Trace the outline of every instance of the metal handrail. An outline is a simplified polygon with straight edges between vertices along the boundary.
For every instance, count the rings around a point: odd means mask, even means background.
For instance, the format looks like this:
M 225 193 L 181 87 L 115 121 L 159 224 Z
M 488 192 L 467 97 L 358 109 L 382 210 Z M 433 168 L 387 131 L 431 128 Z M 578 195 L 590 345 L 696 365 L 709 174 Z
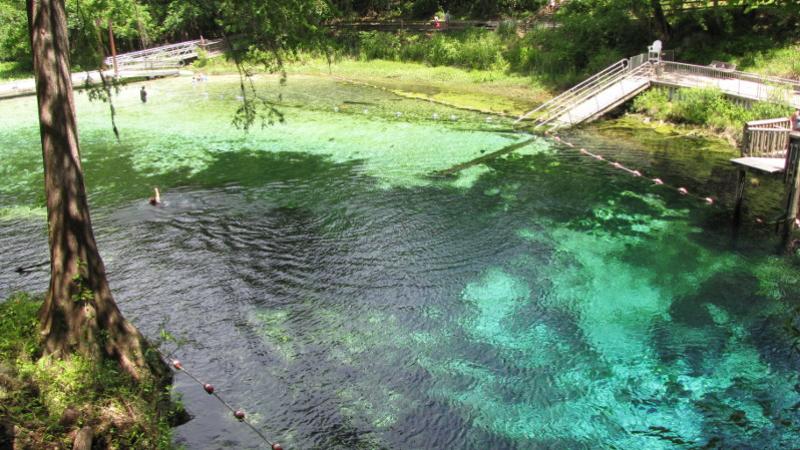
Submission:
M 176 59 L 182 59 L 181 56 L 197 52 L 197 47 L 202 47 L 206 48 L 219 44 L 222 40 L 194 40 L 180 43 L 167 45 L 123 54 L 116 57 L 117 65 L 146 64 L 158 63 L 171 58 Z M 109 57 L 103 61 L 108 66 L 112 66 L 114 58 Z
M 615 73 L 605 77 L 597 83 L 590 86 L 586 86 L 582 89 L 576 91 L 568 98 L 548 108 L 546 117 L 538 120 L 534 126 L 536 128 L 547 125 L 565 114 L 568 114 L 570 109 L 577 105 L 582 103 L 606 89 L 628 78 L 641 75 L 643 72 L 651 70 L 650 64 L 645 64 L 632 71 L 627 70 Z
M 551 111 L 546 119 L 537 121 L 535 128 L 547 125 L 561 117 L 575 106 L 587 101 L 605 90 L 630 78 L 641 76 L 652 70 L 651 65 L 646 63 L 641 65 L 632 71 L 627 71 L 607 80 L 608 81 L 598 86 L 593 91 L 585 91 L 578 97 L 574 98 L 570 104 L 566 104 L 556 109 L 555 113 Z M 590 117 L 596 114 L 602 109 L 598 104 L 595 110 L 586 117 Z M 571 118 L 569 118 L 570 124 L 572 124 Z
M 764 84 L 769 83 L 800 89 L 800 81 L 777 77 L 762 75 L 734 70 L 724 70 L 711 67 L 670 61 L 663 63 L 666 72 L 673 71 L 670 69 L 675 68 L 677 72 L 702 73 L 710 78 L 727 79 L 737 79 L 743 81 L 755 82 Z
M 585 90 L 589 85 L 596 82 L 612 73 L 616 73 L 627 68 L 628 62 L 626 58 L 613 64 L 571 88 L 519 117 L 515 122 L 516 124 L 535 113 L 555 106 L 562 102 L 567 100 L 577 92 Z
M 549 118 L 556 118 L 575 105 L 580 103 L 599 92 L 623 79 L 627 77 L 627 73 L 623 71 L 621 72 L 609 73 L 604 76 L 597 79 L 592 83 L 570 92 L 570 93 L 551 105 L 547 110 Z M 538 120 L 536 127 L 543 125 L 550 120 Z
M 765 76 L 734 70 L 724 70 L 711 67 L 648 58 L 643 54 L 617 62 L 519 117 L 514 123 L 515 125 L 534 114 L 538 117 L 533 126 L 537 128 L 548 124 L 570 113 L 571 109 L 597 95 L 604 90 L 630 77 L 647 75 L 649 81 L 658 81 L 664 74 L 695 75 L 697 79 L 677 79 L 676 84 L 681 85 L 715 86 L 727 94 L 757 100 L 762 100 L 786 102 L 795 106 L 800 106 L 800 81 L 770 76 Z M 785 128 L 789 126 L 783 123 L 770 128 Z M 729 82 L 720 84 L 720 80 L 735 80 L 734 85 Z M 595 115 L 602 109 L 598 103 Z M 567 121 L 572 124 L 572 117 L 568 117 Z

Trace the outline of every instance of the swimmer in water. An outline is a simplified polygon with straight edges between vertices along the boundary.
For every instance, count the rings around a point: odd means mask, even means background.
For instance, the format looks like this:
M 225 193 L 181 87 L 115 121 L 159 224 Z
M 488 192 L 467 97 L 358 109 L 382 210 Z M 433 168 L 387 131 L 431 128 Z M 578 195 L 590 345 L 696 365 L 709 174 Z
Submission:
M 160 193 L 158 188 L 156 186 L 154 189 L 154 196 L 150 197 L 149 200 L 149 204 L 153 206 L 157 206 L 161 205 Z

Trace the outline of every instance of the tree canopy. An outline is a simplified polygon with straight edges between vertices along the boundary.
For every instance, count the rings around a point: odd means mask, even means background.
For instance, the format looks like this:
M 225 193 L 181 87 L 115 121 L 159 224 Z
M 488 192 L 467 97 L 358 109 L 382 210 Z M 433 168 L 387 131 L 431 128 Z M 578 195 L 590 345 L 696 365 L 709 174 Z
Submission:
M 241 54 L 248 46 L 271 52 L 280 48 L 302 48 L 310 44 L 319 44 L 319 27 L 325 22 L 363 18 L 429 18 L 438 12 L 448 11 L 453 17 L 490 19 L 509 18 L 531 20 L 547 10 L 548 0 L 298 0 L 257 2 L 250 0 L 66 0 L 68 28 L 73 64 L 92 69 L 100 49 L 96 44 L 99 36 L 107 52 L 108 28 L 112 23 L 119 52 L 180 40 L 226 35 L 232 38 L 246 35 L 252 45 L 242 42 L 235 50 Z M 546 57 L 556 61 L 568 58 L 579 66 L 593 67 L 593 60 L 607 60 L 597 53 L 627 55 L 634 46 L 639 50 L 643 43 L 656 38 L 668 41 L 670 47 L 691 47 L 692 51 L 709 51 L 710 39 L 742 46 L 735 38 L 743 34 L 770 32 L 770 37 L 794 35 L 800 26 L 800 11 L 791 0 L 562 0 L 552 19 L 559 27 L 536 31 L 536 45 L 553 51 Z M 29 61 L 24 4 L 24 0 L 0 0 L 0 61 Z M 250 55 L 260 60 L 259 53 L 251 51 Z M 593 48 L 591 53 L 579 50 Z

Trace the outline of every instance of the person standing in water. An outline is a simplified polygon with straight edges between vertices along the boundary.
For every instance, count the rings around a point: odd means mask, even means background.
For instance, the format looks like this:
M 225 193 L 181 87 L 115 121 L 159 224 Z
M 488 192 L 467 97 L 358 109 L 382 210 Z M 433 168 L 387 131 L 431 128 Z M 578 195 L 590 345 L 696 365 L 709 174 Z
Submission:
M 142 85 L 140 92 L 140 98 L 142 103 L 146 103 L 147 101 L 147 92 L 144 85 L 143 87 Z

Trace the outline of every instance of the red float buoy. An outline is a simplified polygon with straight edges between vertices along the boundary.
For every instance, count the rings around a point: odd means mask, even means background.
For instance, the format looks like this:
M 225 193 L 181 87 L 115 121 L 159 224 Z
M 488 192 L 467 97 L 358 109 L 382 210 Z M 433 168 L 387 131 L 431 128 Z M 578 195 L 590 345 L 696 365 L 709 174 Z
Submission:
M 665 183 L 659 178 L 654 178 L 652 181 L 657 185 L 662 185 Z
M 683 187 L 680 187 L 676 190 L 682 195 L 686 195 L 688 194 L 688 190 L 687 189 Z
M 214 386 L 210 384 L 207 383 L 203 385 L 204 390 L 209 394 L 213 394 L 215 390 Z
M 176 359 L 172 361 L 172 363 L 173 367 L 178 370 L 182 370 L 183 368 L 181 362 L 178 360 Z
M 272 450 L 283 450 L 283 447 L 278 443 L 273 443 L 272 446 Z
M 233 415 L 234 415 L 234 417 L 241 421 L 242 421 L 245 419 L 246 415 L 244 411 L 240 410 L 236 410 Z
M 706 203 L 710 205 L 714 204 L 714 202 L 713 198 L 709 197 L 707 197 L 704 199 Z
M 633 175 L 637 177 L 638 177 L 642 176 L 641 172 L 637 170 L 634 170 L 630 173 Z

